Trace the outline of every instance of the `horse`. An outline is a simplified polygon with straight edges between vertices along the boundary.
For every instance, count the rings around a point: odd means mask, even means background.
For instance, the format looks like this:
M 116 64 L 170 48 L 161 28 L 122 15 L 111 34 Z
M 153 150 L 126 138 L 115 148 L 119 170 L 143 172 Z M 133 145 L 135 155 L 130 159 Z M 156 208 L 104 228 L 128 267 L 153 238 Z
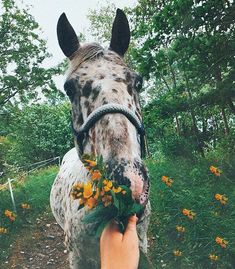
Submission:
M 97 43 L 90 43 L 80 44 L 77 35 L 64 13 L 60 16 L 57 26 L 57 34 L 59 45 L 70 64 L 67 74 L 67 78 L 64 85 L 64 89 L 70 100 L 71 105 L 72 128 L 74 135 L 75 147 L 66 153 L 62 161 L 60 169 L 51 189 L 50 203 L 53 214 L 57 222 L 64 230 L 65 238 L 65 244 L 69 253 L 70 268 L 77 269 L 91 268 L 96 269 L 100 268 L 99 240 L 93 236 L 94 225 L 81 222 L 86 212 L 85 208 L 79 209 L 79 201 L 71 199 L 70 192 L 74 184 L 78 182 L 88 182 L 88 173 L 81 160 L 82 154 L 89 154 L 103 157 L 103 161 L 114 179 L 120 184 L 131 188 L 133 199 L 144 206 L 144 212 L 139 218 L 137 226 L 140 248 L 143 253 L 147 253 L 147 231 L 149 223 L 150 205 L 148 198 L 149 190 L 149 178 L 147 169 L 144 164 L 142 159 L 146 150 L 143 124 L 139 99 L 139 92 L 142 86 L 142 78 L 127 66 L 124 60 L 124 55 L 128 48 L 130 40 L 130 30 L 127 18 L 122 10 L 117 9 L 112 28 L 112 35 L 109 49 L 105 49 Z

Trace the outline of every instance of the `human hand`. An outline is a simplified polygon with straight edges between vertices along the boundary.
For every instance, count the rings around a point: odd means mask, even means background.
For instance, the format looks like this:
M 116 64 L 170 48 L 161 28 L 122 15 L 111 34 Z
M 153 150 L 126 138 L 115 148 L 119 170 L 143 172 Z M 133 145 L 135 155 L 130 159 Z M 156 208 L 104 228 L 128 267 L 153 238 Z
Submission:
M 136 216 L 129 217 L 127 226 L 124 234 L 121 233 L 117 224 L 113 221 L 106 227 L 102 233 L 100 240 L 101 267 L 101 269 L 137 269 L 139 261 L 139 242 L 136 228 L 136 224 L 138 219 Z

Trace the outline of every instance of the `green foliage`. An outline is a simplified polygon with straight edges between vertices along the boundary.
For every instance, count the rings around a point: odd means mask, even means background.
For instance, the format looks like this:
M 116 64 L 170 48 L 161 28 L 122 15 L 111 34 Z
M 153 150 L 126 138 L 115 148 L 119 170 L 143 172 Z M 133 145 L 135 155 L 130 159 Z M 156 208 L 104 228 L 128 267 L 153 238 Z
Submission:
M 34 222 L 38 216 L 44 212 L 49 205 L 49 199 L 51 187 L 56 175 L 58 171 L 58 167 L 52 167 L 43 169 L 36 171 L 32 174 L 23 178 L 19 178 L 16 180 L 21 180 L 21 183 L 16 182 L 12 184 L 16 187 L 13 188 L 17 211 L 16 220 L 12 222 L 5 216 L 5 210 L 13 211 L 13 208 L 9 191 L 7 190 L 1 190 L 0 193 L 0 227 L 7 228 L 7 233 L 0 236 L 0 249 L 6 249 L 11 244 L 15 237 L 25 225 L 30 225 L 30 223 Z M 21 205 L 24 203 L 30 204 L 30 209 L 23 209 Z
M 1 110 L 7 105 L 15 105 L 19 103 L 27 104 L 33 100 L 37 100 L 52 93 L 57 96 L 62 94 L 57 90 L 52 78 L 53 75 L 60 73 L 60 69 L 54 68 L 46 69 L 42 67 L 43 61 L 50 56 L 49 55 L 46 50 L 46 43 L 40 36 L 40 32 L 38 24 L 25 8 L 19 8 L 14 0 L 2 0 L 0 6 L 1 6 L 0 29 L 0 86 L 1 90 L 0 97 L 0 102 Z
M 10 164 L 15 165 L 21 165 L 26 166 L 31 163 L 47 159 L 58 156 L 63 156 L 71 147 L 72 141 L 72 136 L 70 120 L 69 106 L 66 102 L 61 104 L 53 106 L 45 104 L 37 105 L 36 104 L 14 112 L 11 119 L 11 131 L 8 137 L 11 144 L 11 147 L 6 157 L 6 161 Z
M 193 163 L 186 159 L 180 158 L 175 158 L 174 160 L 154 161 L 149 160 L 147 164 L 149 168 L 151 177 L 151 193 L 150 197 L 152 208 L 151 222 L 149 231 L 151 260 L 156 268 L 161 268 L 162 264 L 166 268 L 193 268 L 197 269 L 206 268 L 234 268 L 235 249 L 233 244 L 235 236 L 235 229 L 233 223 L 235 208 L 234 198 L 235 192 L 233 174 L 235 173 L 234 166 L 230 166 L 234 161 L 234 157 L 230 156 L 230 160 L 218 159 L 215 154 L 214 159 L 211 152 L 210 160 L 201 159 Z M 211 165 L 218 167 L 222 170 L 222 175 L 218 177 L 211 173 L 209 169 Z M 227 247 L 223 248 L 214 241 L 217 236 L 221 237 L 228 241 Z M 182 209 L 188 209 L 196 213 L 196 216 L 191 220 L 186 216 L 182 214 Z M 228 199 L 227 203 L 223 205 L 215 198 L 215 194 L 220 194 L 225 195 Z M 162 176 L 167 176 L 174 180 L 170 188 L 162 180 Z M 209 259 L 209 254 L 214 254 L 220 258 L 214 262 Z M 182 251 L 182 256 L 177 257 L 172 253 L 176 250 Z M 178 232 L 175 226 L 183 226 L 186 232 Z

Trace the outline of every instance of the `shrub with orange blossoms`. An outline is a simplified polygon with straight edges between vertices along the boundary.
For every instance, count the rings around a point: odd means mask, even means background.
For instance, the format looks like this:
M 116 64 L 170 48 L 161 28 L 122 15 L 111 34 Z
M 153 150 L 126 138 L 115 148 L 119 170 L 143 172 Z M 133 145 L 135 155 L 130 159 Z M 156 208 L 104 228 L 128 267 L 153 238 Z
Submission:
M 208 258 L 213 261 L 217 261 L 219 258 L 217 255 L 213 254 L 209 254 Z
M 226 196 L 218 193 L 216 194 L 215 194 L 214 198 L 218 201 L 223 205 L 225 205 L 227 203 L 228 199 Z
M 15 221 L 16 217 L 16 214 L 9 210 L 5 210 L 5 211 L 4 215 L 10 219 L 10 221 L 13 221 L 11 222 Z
M 193 220 L 196 215 L 196 213 L 194 213 L 194 212 L 190 210 L 185 208 L 185 209 L 182 210 L 182 214 L 188 217 L 188 219 Z
M 222 248 L 226 248 L 228 243 L 228 241 L 222 238 L 217 236 L 215 239 L 216 243 L 220 245 Z
M 210 166 L 210 169 L 211 173 L 215 175 L 216 176 L 220 176 L 222 172 L 220 169 L 214 166 Z
M 166 176 L 162 176 L 162 181 L 169 187 L 171 187 L 173 182 L 175 182 L 173 180 Z
M 102 158 L 97 158 L 96 160 L 92 160 L 86 156 L 81 158 L 85 167 L 89 172 L 88 178 L 88 182 L 78 182 L 73 185 L 70 194 L 73 200 L 79 200 L 79 205 L 78 210 L 84 207 L 88 209 L 84 218 L 83 219 L 83 223 L 90 223 L 95 222 L 99 224 L 97 229 L 96 234 L 99 237 L 102 231 L 109 221 L 114 219 L 118 222 L 120 227 L 122 231 L 124 230 L 126 221 L 129 216 L 135 214 L 139 213 L 143 210 L 143 206 L 135 202 L 132 198 L 132 194 L 131 189 L 124 185 L 119 185 L 114 179 L 110 179 L 102 160 Z
M 173 252 L 174 256 L 178 257 L 182 256 L 182 252 L 179 250 L 174 250 Z
M 177 224 L 176 229 L 179 233 L 184 233 L 185 231 L 185 227 L 181 226 L 178 226 Z
M 30 209 L 30 205 L 26 203 L 22 203 L 21 206 L 21 208 L 26 209 Z
M 6 234 L 7 233 L 7 229 L 3 227 L 0 227 L 0 234 Z

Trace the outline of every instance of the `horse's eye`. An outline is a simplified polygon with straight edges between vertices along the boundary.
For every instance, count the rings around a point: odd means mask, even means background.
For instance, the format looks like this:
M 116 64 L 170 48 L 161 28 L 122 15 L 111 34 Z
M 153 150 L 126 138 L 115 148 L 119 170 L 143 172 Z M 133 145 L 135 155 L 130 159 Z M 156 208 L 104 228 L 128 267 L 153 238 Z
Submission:
M 137 75 L 134 82 L 134 86 L 135 88 L 138 92 L 141 91 L 142 87 L 143 81 L 142 77 L 139 75 Z
M 69 79 L 71 80 L 67 80 L 64 85 L 64 89 L 66 93 L 70 99 L 71 100 L 73 99 L 76 91 L 75 82 L 75 80 L 73 79 Z

